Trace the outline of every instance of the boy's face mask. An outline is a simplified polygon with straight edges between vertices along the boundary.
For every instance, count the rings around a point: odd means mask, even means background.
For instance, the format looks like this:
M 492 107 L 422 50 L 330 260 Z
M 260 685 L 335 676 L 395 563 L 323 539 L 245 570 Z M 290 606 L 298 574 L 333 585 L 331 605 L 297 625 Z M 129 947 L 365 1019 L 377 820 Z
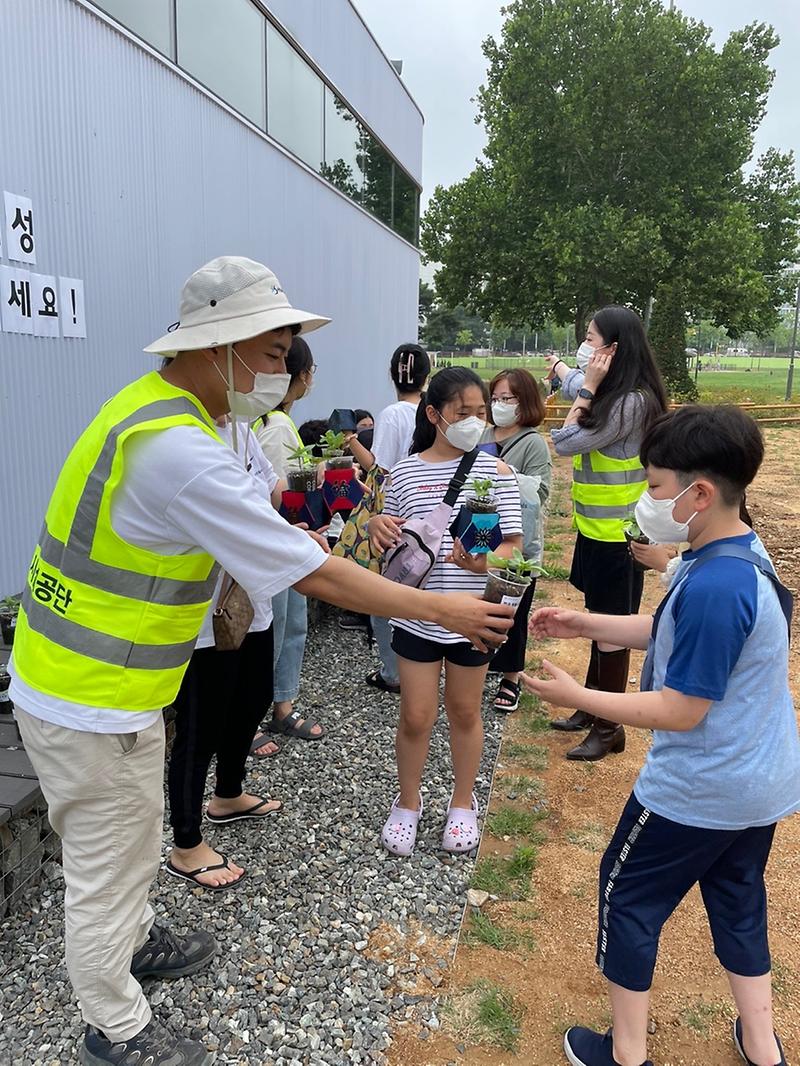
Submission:
M 686 522 L 679 522 L 673 518 L 673 509 L 679 498 L 695 485 L 694 482 L 672 499 L 654 499 L 648 490 L 643 493 L 635 507 L 635 520 L 645 536 L 652 542 L 658 544 L 675 544 L 689 539 L 689 524 L 699 512 L 694 512 Z

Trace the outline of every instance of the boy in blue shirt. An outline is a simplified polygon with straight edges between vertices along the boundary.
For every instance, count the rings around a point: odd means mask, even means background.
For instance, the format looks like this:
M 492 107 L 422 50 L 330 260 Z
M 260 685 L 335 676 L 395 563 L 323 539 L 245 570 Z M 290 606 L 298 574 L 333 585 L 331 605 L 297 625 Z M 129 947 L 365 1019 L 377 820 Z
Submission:
M 654 730 L 653 745 L 601 863 L 597 963 L 608 981 L 614 1026 L 605 1036 L 577 1026 L 565 1033 L 564 1050 L 572 1066 L 650 1066 L 646 1046 L 650 988 L 661 928 L 693 885 L 699 883 L 710 924 L 716 954 L 725 969 L 739 1013 L 733 1033 L 736 1050 L 749 1066 L 787 1066 L 781 1045 L 773 1030 L 770 967 L 764 875 L 777 821 L 800 809 L 800 743 L 788 681 L 788 634 L 792 597 L 778 582 L 761 541 L 738 517 L 745 490 L 756 474 L 763 458 L 763 440 L 755 422 L 736 408 L 688 406 L 659 418 L 647 433 L 640 454 L 650 485 L 635 508 L 641 530 L 656 543 L 690 542 L 657 616 L 605 616 L 545 607 L 534 614 L 529 627 L 534 637 L 585 638 L 648 651 L 640 693 L 619 694 L 585 689 L 567 673 L 544 660 L 548 681 L 522 675 L 526 688 L 560 707 L 578 707 L 607 720 Z

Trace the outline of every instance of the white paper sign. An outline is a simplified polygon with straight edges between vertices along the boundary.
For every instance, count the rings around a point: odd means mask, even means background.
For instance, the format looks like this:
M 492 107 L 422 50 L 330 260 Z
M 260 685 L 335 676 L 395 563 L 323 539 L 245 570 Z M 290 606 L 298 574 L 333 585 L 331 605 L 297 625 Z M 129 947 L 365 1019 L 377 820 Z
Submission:
M 33 208 L 31 199 L 4 191 L 6 246 L 6 254 L 8 259 L 18 262 L 36 264 L 36 239 Z
M 20 268 L 0 266 L 0 315 L 3 331 L 7 332 L 33 334 L 33 323 L 31 299 L 31 276 L 29 271 Z
M 59 309 L 63 337 L 70 337 L 83 338 L 87 337 L 85 317 L 83 280 L 60 276 L 59 281 Z
M 34 335 L 45 337 L 59 337 L 59 316 L 57 292 L 58 287 L 56 277 L 31 273 L 31 300 Z

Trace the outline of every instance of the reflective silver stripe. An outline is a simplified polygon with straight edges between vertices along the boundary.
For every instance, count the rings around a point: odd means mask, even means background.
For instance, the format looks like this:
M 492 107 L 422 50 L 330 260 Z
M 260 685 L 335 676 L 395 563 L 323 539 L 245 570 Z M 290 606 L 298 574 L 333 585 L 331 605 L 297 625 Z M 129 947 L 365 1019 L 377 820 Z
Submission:
M 36 601 L 26 587 L 22 601 L 22 605 L 32 630 L 71 652 L 118 667 L 148 670 L 163 670 L 181 667 L 187 663 L 195 646 L 196 640 L 173 644 L 153 645 L 138 644 L 88 628 L 59 615 Z
M 641 467 L 625 470 L 597 471 L 593 469 L 588 455 L 583 455 L 580 470 L 576 465 L 573 469 L 573 481 L 580 484 L 624 485 L 640 483 L 646 481 L 646 471 Z
M 219 568 L 218 564 L 214 565 L 208 578 L 203 581 L 182 581 L 178 579 L 150 576 L 106 564 L 89 558 L 82 550 L 76 551 L 50 534 L 45 524 L 39 542 L 41 557 L 43 561 L 57 568 L 66 578 L 70 578 L 102 591 L 149 603 L 172 606 L 201 604 L 211 600 Z
M 577 500 L 573 500 L 574 509 L 576 513 L 584 517 L 594 519 L 625 519 L 631 517 L 634 504 L 622 504 L 615 507 L 585 504 Z
M 160 418 L 188 414 L 200 421 L 202 417 L 197 407 L 184 396 L 172 399 L 155 401 L 137 410 L 110 429 L 96 462 L 88 477 L 82 494 L 76 508 L 67 546 L 77 554 L 83 554 L 88 557 L 92 548 L 98 520 L 100 506 L 106 483 L 110 475 L 119 436 L 134 425 Z

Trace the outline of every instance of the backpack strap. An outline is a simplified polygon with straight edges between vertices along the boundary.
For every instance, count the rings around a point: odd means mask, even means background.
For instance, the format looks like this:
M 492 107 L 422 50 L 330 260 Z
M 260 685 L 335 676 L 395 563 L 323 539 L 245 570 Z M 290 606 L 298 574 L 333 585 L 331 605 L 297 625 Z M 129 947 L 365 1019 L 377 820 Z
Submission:
M 443 502 L 451 507 L 453 507 L 471 469 L 477 456 L 479 449 L 476 448 L 469 452 L 465 452 L 450 482 L 446 493 L 444 497 Z

